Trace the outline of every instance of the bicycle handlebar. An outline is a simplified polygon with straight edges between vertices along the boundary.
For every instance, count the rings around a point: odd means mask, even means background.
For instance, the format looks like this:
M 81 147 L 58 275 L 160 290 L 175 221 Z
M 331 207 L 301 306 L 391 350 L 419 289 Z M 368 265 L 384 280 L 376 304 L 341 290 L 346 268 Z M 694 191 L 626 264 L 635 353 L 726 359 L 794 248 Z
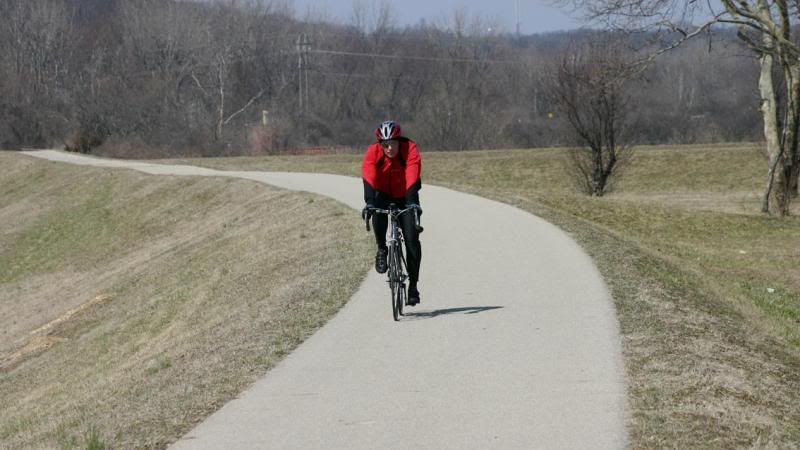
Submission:
M 403 214 L 411 210 L 415 210 L 415 225 L 417 230 L 421 230 L 419 219 L 419 215 L 417 213 L 417 207 L 410 207 L 401 210 L 395 209 L 390 209 L 370 208 L 369 210 L 374 213 L 383 214 L 391 216 L 398 217 Z M 369 222 L 369 218 L 365 219 L 366 226 L 366 230 L 371 231 Z

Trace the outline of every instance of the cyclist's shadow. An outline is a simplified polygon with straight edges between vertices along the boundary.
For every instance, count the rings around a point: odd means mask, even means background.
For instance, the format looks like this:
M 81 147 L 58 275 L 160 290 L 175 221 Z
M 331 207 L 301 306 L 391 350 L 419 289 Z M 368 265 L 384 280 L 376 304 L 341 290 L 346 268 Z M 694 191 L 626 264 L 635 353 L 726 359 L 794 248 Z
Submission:
M 418 320 L 435 318 L 443 315 L 464 314 L 476 314 L 488 311 L 505 308 L 502 306 L 475 306 L 473 307 L 465 307 L 442 309 L 427 311 L 411 312 L 406 310 L 403 317 L 407 320 Z

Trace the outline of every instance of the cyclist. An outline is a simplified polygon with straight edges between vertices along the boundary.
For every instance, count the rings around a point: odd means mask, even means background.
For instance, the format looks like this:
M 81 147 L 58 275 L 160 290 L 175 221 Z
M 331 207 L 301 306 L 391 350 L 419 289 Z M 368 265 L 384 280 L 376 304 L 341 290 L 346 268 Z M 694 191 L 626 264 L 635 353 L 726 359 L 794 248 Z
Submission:
M 422 214 L 418 194 L 421 187 L 421 159 L 416 143 L 412 140 L 402 135 L 399 123 L 392 121 L 385 121 L 374 131 L 377 141 L 369 146 L 362 161 L 362 175 L 364 187 L 364 197 L 366 205 L 362 213 L 365 220 L 371 219 L 378 247 L 375 264 L 376 271 L 384 274 L 387 270 L 387 255 L 386 236 L 388 225 L 388 216 L 380 214 L 371 214 L 374 208 L 386 209 L 392 202 L 400 209 L 415 208 L 418 214 Z M 421 245 L 413 214 L 409 212 L 400 216 L 400 224 L 404 238 L 406 250 L 406 258 L 409 274 L 408 304 L 414 306 L 420 302 L 420 294 L 417 287 L 421 258 Z

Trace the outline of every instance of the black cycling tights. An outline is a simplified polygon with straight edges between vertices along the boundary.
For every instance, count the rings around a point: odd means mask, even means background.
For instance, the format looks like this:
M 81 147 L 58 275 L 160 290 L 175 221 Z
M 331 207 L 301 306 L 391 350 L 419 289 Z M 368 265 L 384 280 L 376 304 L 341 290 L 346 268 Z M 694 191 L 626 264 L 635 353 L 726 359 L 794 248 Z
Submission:
M 409 274 L 410 282 L 415 285 L 418 280 L 421 260 L 421 245 L 415 223 L 413 211 L 409 211 L 399 216 L 399 222 L 405 242 L 406 254 L 406 258 Z M 388 216 L 381 214 L 374 214 L 372 220 L 373 227 L 375 234 L 377 243 L 379 247 L 386 247 L 386 235 L 388 227 Z

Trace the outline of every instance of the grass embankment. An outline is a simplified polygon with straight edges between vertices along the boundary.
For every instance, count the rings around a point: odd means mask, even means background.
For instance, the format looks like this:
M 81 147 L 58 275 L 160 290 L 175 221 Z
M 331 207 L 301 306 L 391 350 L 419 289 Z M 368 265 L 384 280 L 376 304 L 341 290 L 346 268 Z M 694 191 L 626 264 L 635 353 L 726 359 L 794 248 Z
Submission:
M 128 171 L 99 169 L 52 163 L 0 152 L 0 337 L 0 448 L 124 448 L 163 447 L 233 397 L 320 326 L 351 296 L 369 267 L 369 245 L 355 213 L 336 202 L 308 194 L 287 192 L 245 180 L 151 176 Z
M 571 234 L 590 253 L 613 293 L 622 335 L 628 387 L 630 447 L 637 448 L 797 448 L 800 444 L 800 221 L 797 217 L 778 219 L 758 214 L 766 162 L 757 145 L 719 145 L 690 147 L 641 147 L 614 192 L 602 199 L 576 195 L 569 178 L 565 178 L 562 151 L 551 150 L 424 153 L 423 182 L 450 187 L 506 202 L 546 218 Z M 358 176 L 360 156 L 238 158 L 191 162 L 215 167 L 339 173 Z

